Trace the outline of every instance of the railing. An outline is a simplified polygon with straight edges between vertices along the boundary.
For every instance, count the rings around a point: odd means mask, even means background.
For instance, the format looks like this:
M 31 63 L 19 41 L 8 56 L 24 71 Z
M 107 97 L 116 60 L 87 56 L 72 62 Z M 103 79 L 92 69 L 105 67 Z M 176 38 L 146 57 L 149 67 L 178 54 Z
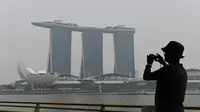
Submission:
M 0 101 L 0 107 L 8 107 L 25 108 L 30 108 L 34 109 L 34 112 L 40 112 L 40 109 L 48 109 L 65 110 L 83 111 L 100 112 L 129 112 L 131 111 L 121 110 L 112 110 L 108 109 L 106 110 L 107 107 L 122 108 L 137 109 L 141 109 L 145 107 L 153 107 L 153 105 L 120 105 L 102 104 L 93 104 L 75 103 L 61 103 L 43 102 L 24 102 L 6 101 Z M 185 106 L 187 107 L 183 107 L 187 110 L 200 110 L 200 107 L 198 106 Z M 87 108 L 82 108 L 62 107 L 57 107 L 59 106 L 79 106 L 83 107 L 86 106 Z M 99 107 L 96 109 L 88 108 L 89 107 Z M 40 106 L 42 105 L 49 105 L 47 106 Z M 13 112 L 11 111 L 5 111 L 8 112 Z M 134 112 L 133 110 L 130 112 Z

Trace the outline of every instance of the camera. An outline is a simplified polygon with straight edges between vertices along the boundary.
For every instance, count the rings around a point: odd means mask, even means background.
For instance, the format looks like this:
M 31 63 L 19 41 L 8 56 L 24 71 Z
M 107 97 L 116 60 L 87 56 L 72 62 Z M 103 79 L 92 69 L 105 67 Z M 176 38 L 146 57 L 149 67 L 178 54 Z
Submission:
M 159 60 L 159 57 L 157 55 L 151 54 L 151 56 L 155 61 Z

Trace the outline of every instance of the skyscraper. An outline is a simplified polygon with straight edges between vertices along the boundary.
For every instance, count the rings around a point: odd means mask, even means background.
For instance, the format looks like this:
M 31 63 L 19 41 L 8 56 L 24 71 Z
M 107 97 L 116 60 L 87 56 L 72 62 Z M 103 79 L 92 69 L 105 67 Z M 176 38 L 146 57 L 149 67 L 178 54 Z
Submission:
M 81 74 L 82 74 L 86 77 L 95 76 L 99 76 L 97 75 L 103 74 L 103 42 L 103 33 L 99 31 L 84 31 L 82 34 L 82 64 L 81 64 L 83 68 L 81 69 L 83 70 Z
M 71 74 L 71 41 L 72 31 L 62 28 L 52 28 L 50 31 L 50 42 L 49 59 L 48 68 L 47 72 L 51 72 L 66 73 Z
M 133 32 L 119 31 L 120 32 L 115 32 L 114 35 L 114 51 L 115 55 L 114 60 L 114 72 L 117 73 L 126 75 L 130 75 L 131 74 L 134 78 L 135 76 L 135 72 L 134 55 L 134 45 Z

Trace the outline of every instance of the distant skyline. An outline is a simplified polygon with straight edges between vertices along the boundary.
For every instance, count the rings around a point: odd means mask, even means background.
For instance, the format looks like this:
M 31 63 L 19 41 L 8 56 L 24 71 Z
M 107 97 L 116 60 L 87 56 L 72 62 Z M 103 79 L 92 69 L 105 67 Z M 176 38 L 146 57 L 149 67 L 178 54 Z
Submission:
M 56 20 L 64 20 L 70 23 L 76 23 L 82 26 L 89 26 L 100 27 L 122 25 L 135 28 L 136 30 L 134 37 L 135 61 L 136 69 L 142 77 L 143 70 L 146 63 L 146 55 L 150 53 L 159 53 L 163 55 L 160 48 L 166 45 L 171 40 L 175 40 L 181 42 L 185 47 L 185 51 L 184 53 L 185 57 L 182 61 L 186 69 L 187 68 L 200 68 L 199 58 L 200 54 L 198 51 L 199 47 L 200 37 L 199 29 L 200 29 L 200 0 L 165 0 L 167 1 L 153 0 L 150 1 L 146 0 L 108 0 L 95 1 L 93 0 L 86 0 L 82 1 L 78 0 L 61 0 L 57 1 L 53 0 L 5 0 L 0 2 L 1 25 L 0 40 L 0 52 L 1 50 L 0 59 L 0 84 L 7 83 L 19 79 L 16 68 L 17 61 L 23 62 L 27 66 L 37 70 L 41 69 L 46 71 L 49 45 L 49 30 L 32 26 L 31 22 L 37 21 Z M 72 46 L 72 74 L 79 75 L 81 58 L 81 33 L 73 33 Z M 108 34 L 104 34 L 104 44 L 103 48 L 104 50 L 104 72 L 107 73 L 113 71 L 113 45 L 112 35 Z M 159 68 L 159 64 L 155 64 L 154 69 Z

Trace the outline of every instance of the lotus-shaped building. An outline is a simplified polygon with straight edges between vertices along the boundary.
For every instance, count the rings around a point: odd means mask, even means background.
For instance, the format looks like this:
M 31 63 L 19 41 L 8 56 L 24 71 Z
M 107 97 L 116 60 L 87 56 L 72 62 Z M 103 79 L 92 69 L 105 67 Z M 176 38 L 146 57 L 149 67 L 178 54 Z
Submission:
M 38 71 L 37 73 L 31 68 L 27 68 L 23 65 L 25 64 L 19 63 L 18 62 L 17 67 L 18 75 L 19 73 L 21 79 L 26 81 L 28 84 L 32 84 L 43 85 L 51 84 L 57 79 L 58 75 L 57 73 L 48 73 L 45 71 Z

